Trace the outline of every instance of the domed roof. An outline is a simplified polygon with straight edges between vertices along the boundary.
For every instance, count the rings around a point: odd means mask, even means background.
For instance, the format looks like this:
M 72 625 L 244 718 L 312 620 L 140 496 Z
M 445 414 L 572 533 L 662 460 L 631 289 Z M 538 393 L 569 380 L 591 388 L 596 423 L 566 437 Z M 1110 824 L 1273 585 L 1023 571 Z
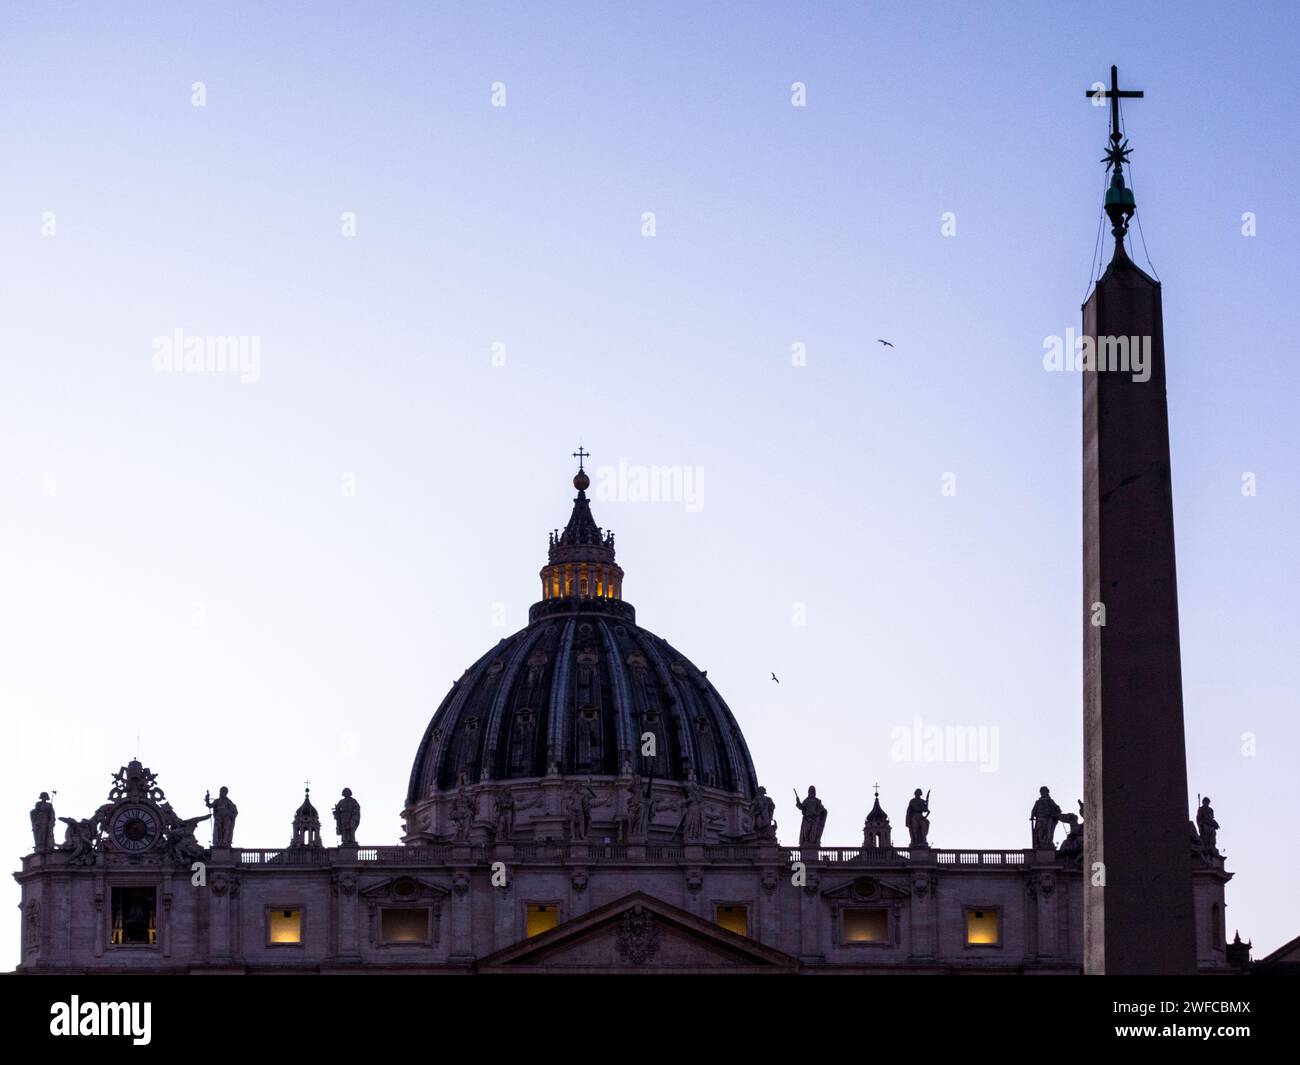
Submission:
M 495 645 L 456 681 L 429 723 L 412 767 L 407 804 L 439 792 L 484 780 L 536 778 L 548 775 L 609 776 L 631 773 L 678 781 L 694 780 L 749 798 L 758 788 L 751 758 L 735 718 L 707 676 L 665 640 L 635 624 L 635 610 L 621 598 L 623 572 L 614 561 L 613 536 L 596 527 L 585 492 L 589 480 L 580 468 L 572 518 L 563 533 L 552 533 L 548 563 L 542 570 L 543 599 L 531 608 L 528 626 Z M 654 733 L 655 758 L 642 757 L 643 735 Z

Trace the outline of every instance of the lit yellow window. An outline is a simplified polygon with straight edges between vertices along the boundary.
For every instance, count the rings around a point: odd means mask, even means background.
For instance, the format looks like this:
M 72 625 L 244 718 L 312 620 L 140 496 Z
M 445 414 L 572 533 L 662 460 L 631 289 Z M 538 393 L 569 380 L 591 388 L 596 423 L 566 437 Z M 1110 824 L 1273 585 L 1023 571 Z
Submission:
M 558 906 L 551 904 L 528 904 L 526 911 L 526 937 L 533 937 L 556 927 L 558 923 Z
M 744 936 L 748 935 L 747 906 L 725 905 L 718 905 L 716 909 L 715 918 L 717 924 L 721 927 L 736 934 Z
M 889 915 L 886 909 L 855 908 L 843 910 L 843 929 L 845 943 L 889 943 Z
M 300 909 L 277 909 L 269 912 L 268 935 L 268 941 L 272 944 L 296 944 L 302 942 L 301 929 L 301 923 L 302 913 Z
M 967 909 L 966 914 L 967 922 L 967 937 L 966 941 L 968 945 L 997 945 L 999 941 L 999 915 L 997 911 L 989 909 Z

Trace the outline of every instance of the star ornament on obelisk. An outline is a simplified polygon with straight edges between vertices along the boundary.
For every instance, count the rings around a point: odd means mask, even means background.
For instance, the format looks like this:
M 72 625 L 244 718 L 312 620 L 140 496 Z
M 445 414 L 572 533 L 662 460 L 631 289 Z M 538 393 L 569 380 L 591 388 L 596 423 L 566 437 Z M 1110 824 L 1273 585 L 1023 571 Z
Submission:
M 1119 90 L 1117 70 L 1111 67 L 1111 90 L 1087 95 L 1110 100 L 1110 143 L 1104 159 L 1112 178 L 1104 201 L 1115 238 L 1114 255 L 1083 307 L 1084 344 L 1092 343 L 1095 360 L 1083 370 L 1084 770 L 1084 970 L 1090 974 L 1196 973 L 1197 963 L 1191 863 L 1165 361 L 1160 284 L 1136 266 L 1124 250 L 1124 237 L 1136 205 L 1122 173 L 1130 151 L 1119 127 L 1119 99 L 1143 94 Z M 1130 356 L 1117 368 L 1122 343 Z

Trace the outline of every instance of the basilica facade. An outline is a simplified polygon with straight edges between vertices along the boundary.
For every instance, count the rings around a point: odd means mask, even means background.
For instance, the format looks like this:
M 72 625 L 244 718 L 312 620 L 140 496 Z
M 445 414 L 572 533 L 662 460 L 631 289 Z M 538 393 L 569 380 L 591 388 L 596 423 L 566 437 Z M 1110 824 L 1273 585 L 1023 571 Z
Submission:
M 135 760 L 120 769 L 104 804 L 86 818 L 59 817 L 45 794 L 32 810 L 33 848 L 20 869 L 22 938 L 19 973 L 481 972 L 1080 973 L 1083 962 L 1085 812 L 1064 814 L 1044 787 L 1033 805 L 1033 832 L 1024 849 L 936 849 L 928 844 L 928 804 L 919 791 L 908 801 L 899 840 L 877 794 L 858 842 L 823 844 L 824 807 L 813 789 L 797 799 L 799 843 L 784 846 L 737 720 L 707 676 L 666 641 L 638 625 L 615 556 L 614 537 L 595 524 L 580 466 L 570 522 L 551 536 L 541 593 L 525 628 L 493 647 L 457 679 L 429 722 L 415 755 L 402 813 L 405 829 L 399 843 L 359 842 L 360 802 L 346 788 L 331 808 L 337 845 L 327 846 L 310 792 L 295 813 L 287 847 L 236 846 L 238 808 L 224 788 L 203 816 L 185 818 L 172 808 L 156 774 Z M 1197 966 L 1204 973 L 1235 971 L 1241 961 L 1225 939 L 1224 890 L 1228 880 L 1208 799 L 1189 829 Z M 210 819 L 211 846 L 202 846 L 197 832 Z

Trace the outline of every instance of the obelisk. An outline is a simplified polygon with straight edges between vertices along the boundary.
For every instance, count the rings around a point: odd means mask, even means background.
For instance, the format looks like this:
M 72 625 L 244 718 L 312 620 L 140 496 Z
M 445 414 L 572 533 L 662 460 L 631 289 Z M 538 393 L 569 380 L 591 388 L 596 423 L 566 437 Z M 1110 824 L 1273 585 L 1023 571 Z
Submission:
M 1131 262 L 1123 243 L 1135 202 L 1122 174 L 1130 150 L 1119 129 L 1118 100 L 1121 95 L 1113 69 L 1110 93 L 1089 93 L 1111 99 L 1111 135 L 1105 161 L 1112 175 L 1105 206 L 1115 240 L 1114 256 L 1083 307 L 1084 352 L 1091 342 L 1096 362 L 1083 371 L 1084 753 L 1085 792 L 1084 967 L 1087 974 L 1194 974 L 1196 963 L 1167 401 L 1160 284 Z M 1121 336 L 1129 348 L 1127 368 L 1122 360 Z

